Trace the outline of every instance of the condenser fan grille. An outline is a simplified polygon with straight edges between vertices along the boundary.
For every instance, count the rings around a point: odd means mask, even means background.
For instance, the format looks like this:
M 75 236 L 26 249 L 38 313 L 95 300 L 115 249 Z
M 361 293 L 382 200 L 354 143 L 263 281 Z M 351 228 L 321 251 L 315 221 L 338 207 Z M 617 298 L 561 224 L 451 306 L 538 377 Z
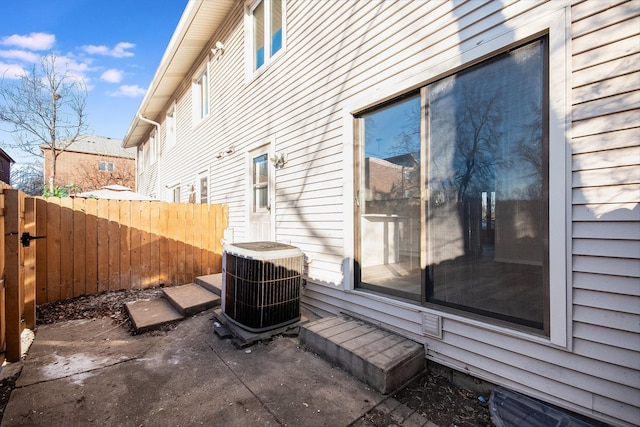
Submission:
M 303 264 L 303 256 L 299 249 L 292 246 L 268 242 L 256 242 L 251 243 L 228 245 L 225 249 L 225 304 L 224 311 L 227 317 L 236 324 L 250 331 L 259 332 L 280 327 L 298 321 L 300 317 L 300 292 Z

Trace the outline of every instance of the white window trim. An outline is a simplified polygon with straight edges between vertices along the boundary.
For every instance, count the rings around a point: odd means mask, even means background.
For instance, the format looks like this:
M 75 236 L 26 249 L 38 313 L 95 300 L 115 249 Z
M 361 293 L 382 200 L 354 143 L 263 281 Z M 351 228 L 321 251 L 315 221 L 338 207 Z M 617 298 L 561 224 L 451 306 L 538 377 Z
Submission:
M 207 61 L 199 70 L 195 75 L 195 77 L 192 82 L 192 121 L 193 127 L 195 127 L 206 118 L 208 117 L 211 111 L 210 86 L 210 79 L 209 62 Z M 203 98 L 206 99 L 206 111 L 203 111 L 204 104 L 201 102 Z M 206 88 L 203 89 L 203 84 L 200 82 L 206 79 Z
M 182 183 L 180 182 L 174 182 L 170 184 L 165 186 L 166 191 L 165 196 L 165 200 L 170 203 L 174 202 L 173 197 L 175 189 L 179 187 L 180 188 L 181 196 L 181 200 L 183 194 Z M 179 202 L 182 200 L 178 201 Z
M 196 203 L 201 203 L 201 178 L 207 178 L 207 200 L 208 198 L 207 204 L 211 204 L 211 184 L 210 171 L 208 168 L 205 170 L 203 170 L 198 173 L 196 179 Z
M 115 170 L 115 164 L 113 161 L 101 160 L 99 162 L 99 168 L 98 168 L 100 172 L 114 172 Z M 111 165 L 111 170 L 109 170 L 109 165 Z M 102 169 L 102 167 L 104 164 L 104 169 Z
M 253 54 L 254 35 L 253 16 L 253 11 L 261 1 L 270 2 L 270 0 L 252 0 L 245 3 L 244 25 L 245 43 L 245 83 L 249 83 L 254 78 L 261 74 L 286 51 L 287 39 L 287 21 L 286 16 L 287 4 L 287 0 L 282 0 L 282 37 L 280 50 L 274 54 L 269 53 L 268 58 L 266 55 L 267 46 L 265 44 L 265 57 L 264 62 L 261 67 L 254 69 Z M 265 34 L 270 30 L 270 8 L 265 8 Z
M 431 308 L 402 303 L 389 297 L 373 297 L 366 293 L 356 290 L 353 278 L 355 253 L 354 202 L 357 197 L 354 186 L 354 173 L 360 173 L 351 168 L 351 175 L 346 177 L 343 204 L 345 216 L 344 237 L 345 247 L 343 271 L 348 272 L 344 277 L 343 289 L 376 300 L 381 299 L 397 306 L 410 306 L 412 310 L 430 313 L 507 335 L 514 336 L 568 350 L 572 349 L 572 283 L 571 228 L 571 155 L 568 137 L 570 128 L 569 87 L 568 83 L 571 64 L 568 27 L 569 6 L 562 2 L 557 10 L 547 13 L 525 14 L 513 20 L 512 26 L 506 26 L 503 34 L 486 42 L 479 40 L 477 46 L 448 59 L 417 75 L 398 75 L 394 81 L 387 81 L 346 103 L 343 113 L 344 144 L 343 157 L 345 165 L 354 165 L 354 116 L 360 112 L 434 81 L 442 75 L 454 72 L 515 45 L 520 45 L 547 32 L 549 39 L 549 102 L 549 181 L 555 185 L 549 185 L 549 231 L 549 263 L 550 287 L 549 291 L 550 335 L 546 338 L 493 324 Z

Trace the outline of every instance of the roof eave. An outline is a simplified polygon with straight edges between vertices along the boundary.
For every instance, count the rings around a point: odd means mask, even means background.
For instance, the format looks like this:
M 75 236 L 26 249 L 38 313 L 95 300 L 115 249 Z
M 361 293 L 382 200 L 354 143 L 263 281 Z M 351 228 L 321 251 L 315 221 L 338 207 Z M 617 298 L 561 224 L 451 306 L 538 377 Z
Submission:
M 234 4 L 234 0 L 189 0 L 189 1 L 172 36 L 151 82 L 123 140 L 123 148 L 131 148 L 140 145 L 148 134 L 153 125 L 141 120 L 140 115 L 153 120 L 158 118 L 167 103 L 180 85 L 188 75 L 194 63 L 211 42 L 213 36 L 223 22 L 225 17 Z

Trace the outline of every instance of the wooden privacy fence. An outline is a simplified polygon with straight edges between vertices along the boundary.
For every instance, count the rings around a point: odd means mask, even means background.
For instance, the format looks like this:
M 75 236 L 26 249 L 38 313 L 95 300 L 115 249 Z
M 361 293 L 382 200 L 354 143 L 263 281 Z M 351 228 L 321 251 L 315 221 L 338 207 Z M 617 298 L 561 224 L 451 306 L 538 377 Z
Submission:
M 227 224 L 227 207 L 218 205 L 69 198 L 39 198 L 35 200 L 36 234 L 47 236 L 36 244 L 35 270 L 37 287 L 35 300 L 38 304 L 108 291 L 190 283 L 198 276 L 222 272 L 222 237 Z
M 23 329 L 35 327 L 35 305 L 86 295 L 118 290 L 138 289 L 164 285 L 169 286 L 190 283 L 198 276 L 222 272 L 222 240 L 228 220 L 228 207 L 220 205 L 168 203 L 162 202 L 59 198 L 34 198 L 0 184 L 0 264 L 2 272 L 0 291 L 0 349 L 10 362 L 20 358 L 20 335 Z

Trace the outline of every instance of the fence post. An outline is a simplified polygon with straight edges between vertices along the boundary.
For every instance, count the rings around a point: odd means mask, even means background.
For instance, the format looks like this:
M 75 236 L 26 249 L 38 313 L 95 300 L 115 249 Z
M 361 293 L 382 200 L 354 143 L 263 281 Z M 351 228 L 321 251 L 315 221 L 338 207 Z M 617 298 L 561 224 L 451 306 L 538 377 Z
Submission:
M 0 351 L 4 353 L 6 348 L 6 317 L 5 276 L 4 273 L 0 279 Z M 0 187 L 0 271 L 5 272 L 5 242 L 6 238 L 4 217 L 5 215 L 5 196 L 4 194 L 5 188 Z M 4 361 L 4 357 L 0 360 Z
M 21 261 L 19 234 L 22 228 L 19 212 L 19 190 L 4 189 L 5 201 L 5 290 L 6 310 L 5 314 L 6 330 L 6 348 L 5 357 L 8 362 L 17 362 L 21 356 L 22 308 L 23 299 L 20 269 Z

